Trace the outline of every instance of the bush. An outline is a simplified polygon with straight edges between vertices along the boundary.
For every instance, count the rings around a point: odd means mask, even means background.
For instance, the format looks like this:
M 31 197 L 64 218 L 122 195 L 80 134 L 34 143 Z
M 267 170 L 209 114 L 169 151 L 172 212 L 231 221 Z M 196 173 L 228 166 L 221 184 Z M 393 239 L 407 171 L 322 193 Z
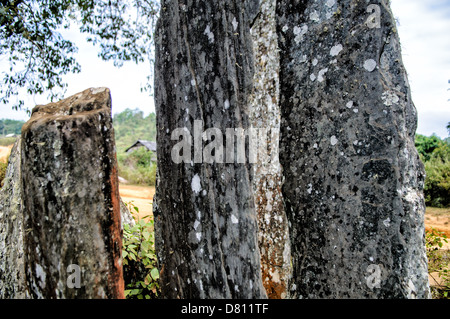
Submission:
M 11 145 L 15 143 L 17 138 L 15 137 L 0 137 L 0 146 L 7 146 Z
M 144 221 L 147 216 L 142 219 L 137 218 L 139 212 L 138 208 L 131 203 L 127 204 L 133 214 L 136 224 L 133 228 L 127 224 L 124 225 L 123 240 L 123 264 L 125 287 L 125 297 L 128 299 L 156 299 L 159 295 L 159 272 L 157 266 L 157 259 L 154 246 L 154 220 Z
M 423 164 L 425 165 L 426 177 L 424 191 L 425 199 L 427 206 L 438 207 L 450 207 L 450 162 L 449 158 L 444 161 L 438 158 L 433 158 Z
M 426 246 L 428 262 L 428 268 L 429 273 L 438 273 L 438 275 L 441 280 L 440 286 L 436 287 L 432 289 L 433 298 L 442 299 L 450 299 L 450 277 L 449 264 L 450 254 L 448 250 L 441 250 L 443 244 L 448 242 L 447 237 L 445 234 L 433 228 L 426 231 Z
M 153 153 L 147 150 L 143 147 L 135 150 L 129 154 L 124 153 L 118 154 L 119 171 L 119 175 L 127 180 L 131 183 L 135 184 L 142 185 L 154 186 L 156 181 L 156 170 L 157 166 L 156 163 L 151 161 Z
M 0 188 L 3 187 L 3 181 L 6 175 L 6 172 L 8 164 L 6 163 L 0 162 Z
M 420 135 L 416 135 L 416 147 L 425 166 L 426 176 L 424 190 L 426 205 L 434 207 L 450 207 L 450 146 L 447 140 L 442 140 L 438 137 L 434 135 L 430 137 Z

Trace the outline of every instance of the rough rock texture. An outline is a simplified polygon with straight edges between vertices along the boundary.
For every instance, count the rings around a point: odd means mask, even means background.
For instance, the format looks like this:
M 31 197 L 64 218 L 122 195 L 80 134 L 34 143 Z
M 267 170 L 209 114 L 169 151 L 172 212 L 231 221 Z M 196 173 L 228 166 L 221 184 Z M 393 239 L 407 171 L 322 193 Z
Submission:
M 238 162 L 235 157 L 230 163 L 208 163 L 196 147 L 181 150 L 186 160 L 178 164 L 172 158 L 172 151 L 180 136 L 171 134 L 184 127 L 187 135 L 191 136 L 195 143 L 201 142 L 201 133 L 208 128 L 217 128 L 215 137 L 218 142 L 222 136 L 224 145 L 226 128 L 238 128 L 247 129 L 249 125 L 249 108 L 248 97 L 252 89 L 253 69 L 252 43 L 249 29 L 256 15 L 259 3 L 255 0 L 241 1 L 191 1 L 166 1 L 161 2 L 161 13 L 157 28 L 155 76 L 155 99 L 157 118 L 158 175 L 154 205 L 156 247 L 160 270 L 162 295 L 166 298 L 257 298 L 266 297 L 261 278 L 260 259 L 257 237 L 257 220 L 250 176 L 251 164 Z M 208 151 L 219 157 L 220 151 L 218 147 Z
M 23 235 L 22 189 L 21 176 L 21 139 L 19 138 L 12 149 L 4 182 L 4 186 L 0 191 L 0 299 L 21 299 L 28 298 L 24 264 Z
M 30 120 L 22 128 L 22 169 L 24 226 L 25 230 L 24 241 L 25 265 L 27 282 L 31 297 L 36 298 L 123 298 L 122 251 L 120 208 L 118 189 L 117 165 L 111 115 L 111 102 L 109 89 L 105 88 L 87 90 L 56 103 L 34 107 Z M 73 286 L 76 282 L 76 265 L 80 271 L 80 287 Z
M 290 272 L 290 247 L 288 227 L 281 190 L 282 178 L 281 169 L 278 158 L 279 147 L 278 149 L 280 124 L 279 95 L 279 59 L 276 29 L 275 12 L 276 0 L 262 0 L 259 15 L 251 29 L 255 59 L 254 90 L 250 97 L 250 119 L 252 127 L 266 130 L 267 134 L 259 137 L 258 154 L 258 162 L 254 164 L 253 185 L 255 193 L 255 203 L 258 216 L 259 234 L 259 244 L 261 256 L 262 280 L 269 298 L 278 299 L 287 297 L 287 289 Z
M 293 279 L 290 287 L 293 298 L 420 298 L 429 297 L 426 254 L 424 244 L 424 202 L 422 193 L 424 170 L 414 146 L 417 114 L 410 95 L 410 89 L 401 57 L 399 40 L 388 1 L 360 1 L 340 0 L 317 1 L 281 0 L 277 3 L 277 29 L 281 51 L 280 87 L 281 125 L 280 159 L 285 179 L 283 190 L 291 232 L 293 263 Z
M 122 231 L 125 224 L 127 224 L 131 226 L 129 227 L 134 227 L 136 223 L 132 215 L 127 206 L 120 197 L 120 205 L 121 225 L 121 229 Z

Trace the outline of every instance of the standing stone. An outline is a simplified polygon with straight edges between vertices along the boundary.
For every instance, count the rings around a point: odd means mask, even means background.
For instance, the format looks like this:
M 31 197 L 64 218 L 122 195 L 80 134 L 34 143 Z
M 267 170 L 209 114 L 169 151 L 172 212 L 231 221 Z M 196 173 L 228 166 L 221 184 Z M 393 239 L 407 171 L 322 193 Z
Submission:
M 123 298 L 122 249 L 120 210 L 118 187 L 117 166 L 113 128 L 112 127 L 110 90 L 105 88 L 87 90 L 56 103 L 34 107 L 30 120 L 22 128 L 22 163 L 24 238 L 25 267 L 28 288 L 32 298 Z
M 154 204 L 156 247 L 159 264 L 162 295 L 166 298 L 257 298 L 266 297 L 261 278 L 260 261 L 257 237 L 257 219 L 250 177 L 251 165 L 247 161 L 240 163 L 237 158 L 244 155 L 238 146 L 226 141 L 226 129 L 240 129 L 246 130 L 250 127 L 248 97 L 251 92 L 253 76 L 253 58 L 250 28 L 258 9 L 258 0 L 236 1 L 194 1 L 190 0 L 178 1 L 163 0 L 161 4 L 161 12 L 157 27 L 155 77 L 155 101 L 157 118 L 158 174 Z M 226 155 L 221 146 L 230 150 Z M 229 156 L 234 149 L 234 157 Z
M 290 274 L 290 249 L 289 234 L 283 199 L 281 191 L 282 177 L 278 154 L 279 132 L 280 128 L 279 91 L 279 59 L 275 15 L 276 0 L 262 0 L 259 15 L 251 29 L 255 59 L 254 89 L 250 99 L 250 118 L 252 127 L 257 128 L 261 134 L 258 140 L 258 161 L 254 166 L 253 186 L 255 194 L 255 204 L 258 217 L 259 233 L 259 243 L 261 258 L 262 280 L 269 298 L 274 299 L 286 298 L 288 281 Z
M 23 221 L 22 201 L 21 164 L 21 138 L 18 138 L 11 151 L 3 186 L 0 192 L 0 299 L 22 299 L 30 297 L 27 290 L 24 261 L 23 236 L 24 232 Z
M 281 125 L 280 159 L 285 179 L 283 193 L 291 229 L 293 263 L 292 296 L 299 298 L 429 298 L 426 253 L 424 243 L 424 201 L 422 191 L 424 180 L 424 169 L 414 145 L 417 114 L 411 98 L 407 76 L 402 61 L 399 40 L 394 19 L 387 0 L 363 1 L 336 0 L 320 1 L 280 0 L 277 4 L 277 29 L 281 51 L 280 87 Z

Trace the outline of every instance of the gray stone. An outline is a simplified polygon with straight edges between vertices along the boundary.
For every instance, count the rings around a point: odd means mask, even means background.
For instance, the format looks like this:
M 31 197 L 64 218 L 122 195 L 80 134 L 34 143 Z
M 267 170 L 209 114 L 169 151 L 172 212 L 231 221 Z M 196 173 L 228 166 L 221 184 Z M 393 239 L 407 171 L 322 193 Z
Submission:
M 196 130 L 202 132 L 209 128 L 220 129 L 215 138 L 224 137 L 227 128 L 250 128 L 248 97 L 252 90 L 253 70 L 252 41 L 250 35 L 250 26 L 256 16 L 258 1 L 196 1 L 188 0 L 182 2 L 162 1 L 160 17 L 157 27 L 155 77 L 155 100 L 157 119 L 158 174 L 154 204 L 155 230 L 155 242 L 159 263 L 162 295 L 166 298 L 256 298 L 267 297 L 261 279 L 260 258 L 257 235 L 258 226 L 251 180 L 251 165 L 233 160 L 229 163 L 206 163 L 195 147 L 182 150 L 185 161 L 178 164 L 172 158 L 172 151 L 179 137 L 172 141 L 172 132 L 184 128 L 187 135 L 197 137 Z M 217 147 L 214 154 L 220 154 Z
M 250 119 L 252 127 L 257 128 L 263 133 L 258 139 L 259 144 L 255 152 L 258 152 L 258 161 L 253 166 L 253 184 L 259 231 L 258 235 L 261 260 L 262 280 L 269 298 L 274 299 L 286 298 L 288 282 L 291 268 L 289 234 L 283 199 L 281 191 L 282 177 L 278 156 L 279 150 L 278 146 L 280 126 L 279 93 L 279 59 L 276 29 L 275 12 L 276 0 L 262 0 L 260 12 L 251 29 L 255 59 L 254 88 L 250 98 Z
M 424 201 L 423 197 L 424 169 L 414 145 L 417 116 L 401 56 L 399 39 L 388 1 L 320 1 L 280 0 L 277 4 L 277 29 L 281 51 L 280 84 L 281 127 L 280 158 L 285 179 L 283 191 L 290 227 L 293 261 L 293 277 L 290 287 L 293 298 L 426 298 L 430 296 L 427 274 L 427 261 L 424 243 Z
M 112 128 L 110 90 L 105 88 L 87 90 L 56 103 L 34 107 L 30 120 L 22 128 L 22 168 L 23 202 L 24 244 L 25 267 L 28 287 L 31 297 L 36 298 L 123 298 L 122 251 L 120 204 L 118 189 L 117 166 L 113 126 Z
M 21 139 L 18 138 L 11 152 L 9 159 L 6 175 L 4 180 L 4 184 L 0 192 L 0 299 L 23 299 L 29 297 L 26 284 L 24 260 L 23 237 L 24 230 L 23 225 L 22 197 L 23 199 L 21 177 Z

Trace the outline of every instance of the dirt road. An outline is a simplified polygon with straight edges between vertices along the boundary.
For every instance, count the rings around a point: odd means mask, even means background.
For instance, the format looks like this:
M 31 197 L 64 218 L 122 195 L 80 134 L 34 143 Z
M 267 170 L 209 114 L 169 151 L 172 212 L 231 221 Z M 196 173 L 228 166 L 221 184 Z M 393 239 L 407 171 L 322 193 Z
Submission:
M 153 198 L 155 191 L 155 186 L 139 186 L 135 185 L 119 184 L 119 192 L 122 199 L 126 204 L 130 202 L 139 209 L 139 217 L 141 218 L 145 216 L 152 215 L 152 206 Z

